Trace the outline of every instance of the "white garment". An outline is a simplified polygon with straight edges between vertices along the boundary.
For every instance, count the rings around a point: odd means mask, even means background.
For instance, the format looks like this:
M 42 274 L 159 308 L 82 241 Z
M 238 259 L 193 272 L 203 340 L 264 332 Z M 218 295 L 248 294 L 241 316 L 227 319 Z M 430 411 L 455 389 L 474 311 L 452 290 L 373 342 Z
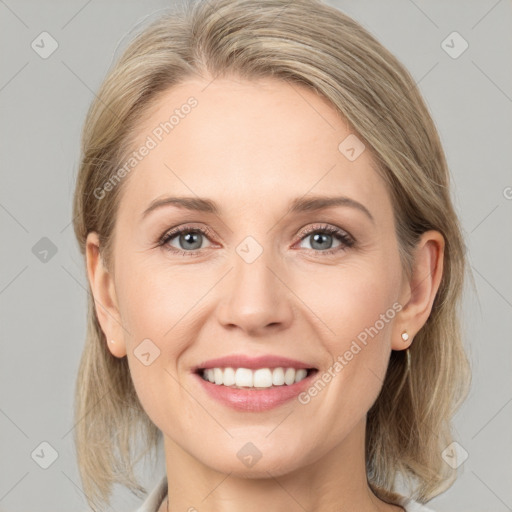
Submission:
M 142 505 L 136 512 L 157 512 L 167 495 L 167 476 L 165 475 L 155 488 L 150 493 Z M 430 509 L 411 499 L 412 498 L 403 497 L 397 504 L 405 508 L 406 512 L 435 512 Z
M 142 505 L 138 508 L 136 512 L 157 512 L 162 503 L 167 495 L 167 477 L 165 474 L 164 476 L 155 488 L 148 495 Z

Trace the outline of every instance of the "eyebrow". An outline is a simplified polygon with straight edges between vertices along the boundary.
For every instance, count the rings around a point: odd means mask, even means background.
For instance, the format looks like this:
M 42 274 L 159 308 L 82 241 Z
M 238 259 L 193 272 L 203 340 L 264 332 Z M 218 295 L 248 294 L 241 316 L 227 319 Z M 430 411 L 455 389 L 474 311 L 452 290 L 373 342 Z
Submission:
M 338 206 L 354 208 L 362 212 L 375 224 L 374 218 L 368 209 L 362 204 L 346 196 L 311 196 L 294 199 L 289 206 L 290 213 L 297 213 L 313 211 L 317 211 Z M 215 202 L 209 199 L 196 197 L 166 197 L 161 199 L 157 199 L 151 202 L 148 208 L 143 212 L 142 217 L 145 218 L 154 210 L 171 205 L 188 210 L 209 213 L 216 215 L 220 215 L 220 209 Z

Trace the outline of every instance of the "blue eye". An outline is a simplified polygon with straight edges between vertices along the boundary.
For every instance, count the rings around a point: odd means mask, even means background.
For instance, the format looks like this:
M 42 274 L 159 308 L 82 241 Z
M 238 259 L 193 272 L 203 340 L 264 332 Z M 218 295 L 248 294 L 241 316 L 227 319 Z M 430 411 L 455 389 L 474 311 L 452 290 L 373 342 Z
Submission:
M 354 241 L 348 234 L 336 227 L 328 225 L 318 227 L 314 227 L 303 234 L 302 240 L 310 240 L 311 250 L 329 255 L 353 246 L 354 245 Z M 333 239 L 338 240 L 339 245 L 333 248 L 332 243 Z
M 193 228 L 184 226 L 166 233 L 159 243 L 161 245 L 165 247 L 169 251 L 188 256 L 198 254 L 201 244 L 201 237 L 206 237 L 211 233 L 205 228 Z M 178 236 L 178 242 L 181 246 L 193 250 L 185 250 L 171 246 L 169 242 Z

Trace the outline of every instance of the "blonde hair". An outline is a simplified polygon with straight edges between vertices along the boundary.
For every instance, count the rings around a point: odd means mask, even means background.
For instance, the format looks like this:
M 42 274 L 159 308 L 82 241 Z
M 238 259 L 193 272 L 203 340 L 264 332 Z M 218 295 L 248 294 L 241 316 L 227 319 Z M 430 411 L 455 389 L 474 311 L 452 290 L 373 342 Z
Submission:
M 441 452 L 452 441 L 451 418 L 467 394 L 470 383 L 470 366 L 463 347 L 460 319 L 463 284 L 467 269 L 464 240 L 451 199 L 447 164 L 438 133 L 414 81 L 402 64 L 356 21 L 318 0 L 212 0 L 181 4 L 144 28 L 133 40 L 109 72 L 89 110 L 82 135 L 82 152 L 74 199 L 74 230 L 83 255 L 88 232 L 98 232 L 103 256 L 107 264 L 122 182 L 99 201 L 93 193 L 112 177 L 128 153 L 141 120 L 161 93 L 188 79 L 234 75 L 249 80 L 270 77 L 305 86 L 329 100 L 371 152 L 391 195 L 403 269 L 410 275 L 413 249 L 423 231 L 434 229 L 445 237 L 444 272 L 430 315 L 409 349 L 411 370 L 407 371 L 405 351 L 393 351 L 382 390 L 367 416 L 366 458 L 368 482 L 375 494 L 385 501 L 396 502 L 399 496 L 394 489 L 396 477 L 401 476 L 414 486 L 413 497 L 424 503 L 446 489 L 456 480 L 456 473 L 441 459 Z M 89 297 L 87 334 L 76 385 L 75 440 L 83 487 L 91 507 L 109 502 L 113 483 L 124 485 L 137 495 L 146 492 L 134 475 L 134 464 L 157 446 L 161 433 L 143 410 L 132 383 L 126 358 L 118 359 L 111 354 Z M 135 437 L 140 434 L 143 447 L 140 454 L 132 453 Z

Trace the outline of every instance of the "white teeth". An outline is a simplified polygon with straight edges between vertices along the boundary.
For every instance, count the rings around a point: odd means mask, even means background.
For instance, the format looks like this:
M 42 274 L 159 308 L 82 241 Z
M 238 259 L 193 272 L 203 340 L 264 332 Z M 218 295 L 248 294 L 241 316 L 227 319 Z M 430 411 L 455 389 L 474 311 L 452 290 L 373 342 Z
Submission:
M 305 369 L 300 369 L 296 371 L 295 379 L 294 382 L 298 382 L 304 379 L 307 375 L 307 370 Z
M 245 368 L 233 368 L 229 367 L 224 369 L 220 368 L 211 368 L 203 371 L 203 377 L 211 383 L 232 387 L 243 387 L 266 388 L 274 386 L 291 385 L 304 379 L 307 375 L 307 369 L 284 368 L 280 367 L 274 369 L 264 368 L 253 370 Z
M 275 368 L 272 374 L 272 384 L 276 386 L 280 386 L 284 384 L 285 382 L 284 372 L 283 368 Z
M 223 380 L 222 384 L 226 386 L 231 386 L 236 384 L 236 381 L 235 372 L 233 368 L 226 368 L 223 373 Z
M 290 385 L 294 383 L 295 381 L 295 369 L 291 368 L 287 368 L 284 374 L 284 378 L 285 382 L 286 385 Z
M 235 378 L 236 386 L 241 387 L 253 387 L 253 372 L 249 369 L 242 368 L 238 368 L 235 373 Z
M 223 373 L 222 369 L 218 368 L 215 368 L 214 371 L 214 382 L 219 385 L 223 383 Z
M 263 388 L 267 388 L 272 386 L 272 371 L 267 368 L 263 369 L 259 369 L 254 372 L 254 378 L 253 383 L 254 387 Z

